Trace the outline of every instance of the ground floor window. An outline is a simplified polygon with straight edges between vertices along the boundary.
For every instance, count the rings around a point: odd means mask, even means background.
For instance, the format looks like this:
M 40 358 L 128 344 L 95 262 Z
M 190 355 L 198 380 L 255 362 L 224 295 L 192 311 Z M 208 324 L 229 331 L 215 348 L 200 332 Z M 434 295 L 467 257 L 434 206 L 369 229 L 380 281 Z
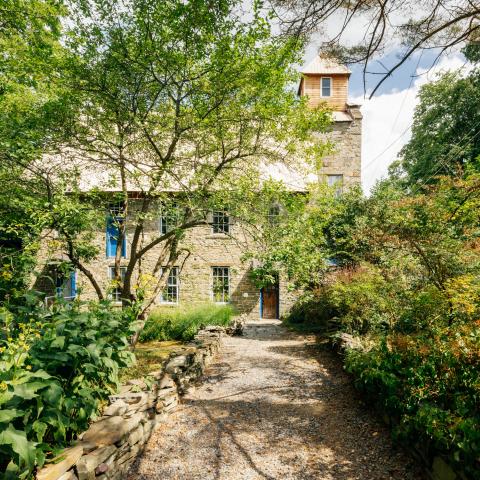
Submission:
M 161 303 L 178 303 L 179 295 L 179 272 L 178 267 L 172 267 L 169 273 L 167 278 L 165 287 L 162 292 L 161 297 Z
M 213 288 L 212 289 L 214 302 L 219 303 L 224 303 L 229 301 L 230 297 L 230 281 L 229 277 L 230 271 L 229 267 L 212 267 Z
M 340 196 L 342 194 L 343 190 L 343 175 L 341 174 L 335 174 L 333 175 L 327 175 L 327 182 L 328 186 L 333 187 L 335 187 L 335 194 L 336 196 Z
M 111 299 L 115 302 L 121 302 L 121 295 L 122 289 L 120 285 L 115 285 L 111 292 Z M 115 275 L 115 268 L 116 267 L 113 266 L 109 267 L 109 274 L 110 280 L 114 281 Z M 126 268 L 127 267 L 120 267 L 120 273 L 121 279 L 123 284 L 125 278 Z

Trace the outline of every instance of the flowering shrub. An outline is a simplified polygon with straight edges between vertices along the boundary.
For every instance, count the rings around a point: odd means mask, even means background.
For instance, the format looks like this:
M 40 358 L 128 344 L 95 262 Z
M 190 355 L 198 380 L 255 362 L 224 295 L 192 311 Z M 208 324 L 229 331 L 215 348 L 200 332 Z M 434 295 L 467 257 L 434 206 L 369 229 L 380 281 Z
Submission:
M 35 467 L 43 465 L 46 455 L 70 441 L 77 433 L 87 428 L 89 420 L 95 417 L 103 400 L 118 387 L 118 368 L 130 365 L 135 358 L 128 348 L 128 338 L 133 332 L 130 311 L 112 311 L 107 303 L 88 306 L 79 304 L 59 305 L 50 310 L 45 310 L 34 297 L 29 297 L 24 306 L 0 311 L 1 328 L 0 347 L 0 470 L 0 478 L 28 479 Z
M 456 465 L 474 479 L 480 468 L 480 378 L 480 321 L 473 324 L 436 329 L 428 333 L 413 335 L 391 334 L 379 346 L 368 352 L 349 351 L 346 358 L 346 369 L 355 376 L 357 386 L 394 420 L 394 434 L 399 440 L 410 442 L 415 439 L 418 445 L 449 457 L 451 463 Z

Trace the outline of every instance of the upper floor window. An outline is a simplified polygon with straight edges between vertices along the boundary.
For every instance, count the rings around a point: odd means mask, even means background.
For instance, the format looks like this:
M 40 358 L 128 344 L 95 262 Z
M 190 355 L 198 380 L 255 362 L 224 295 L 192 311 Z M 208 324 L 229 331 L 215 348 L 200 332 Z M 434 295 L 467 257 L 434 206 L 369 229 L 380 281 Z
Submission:
M 331 91 L 332 89 L 332 78 L 330 77 L 321 77 L 321 97 L 330 97 L 332 93 Z
M 216 234 L 217 233 L 222 233 L 226 234 L 230 232 L 230 219 L 228 213 L 224 211 L 213 211 L 212 216 L 212 233 Z
M 178 303 L 179 295 L 179 272 L 178 267 L 172 267 L 169 273 L 167 278 L 165 287 L 162 292 L 161 297 L 161 303 Z M 163 274 L 163 268 L 162 271 Z
M 276 204 L 274 204 L 270 206 L 268 214 L 268 221 L 271 226 L 273 226 L 278 225 L 279 221 L 280 210 L 280 206 Z
M 123 216 L 111 216 L 111 215 L 107 217 L 106 236 L 106 254 L 107 258 L 115 257 L 116 255 L 117 246 L 120 236 L 120 228 L 124 221 Z M 122 237 L 121 254 L 122 257 L 126 257 L 126 233 Z
M 327 175 L 327 180 L 328 186 L 333 187 L 335 187 L 335 192 L 336 196 L 340 196 L 343 191 L 343 175 L 341 174 L 335 174 L 331 175 Z
M 178 206 L 175 202 L 172 205 L 166 206 L 162 209 L 162 213 L 160 217 L 160 234 L 164 235 L 175 228 L 177 226 L 178 222 L 179 215 Z
M 122 290 L 121 285 L 117 284 L 116 284 L 112 290 L 111 293 L 111 299 L 115 302 L 121 302 L 121 294 Z M 110 265 L 109 270 L 109 276 L 111 281 L 115 280 L 115 267 Z M 121 283 L 123 284 L 125 278 L 126 268 L 127 267 L 120 267 L 120 271 Z
M 212 267 L 212 281 L 213 279 L 212 291 L 213 301 L 217 303 L 225 303 L 229 301 L 230 295 L 230 271 L 229 267 Z

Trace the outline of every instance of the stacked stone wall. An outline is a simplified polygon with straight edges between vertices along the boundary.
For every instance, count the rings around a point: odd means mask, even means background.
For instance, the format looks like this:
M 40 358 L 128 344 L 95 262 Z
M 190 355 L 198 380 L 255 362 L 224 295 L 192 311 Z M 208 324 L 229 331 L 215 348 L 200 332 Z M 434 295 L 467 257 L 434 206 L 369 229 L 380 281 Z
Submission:
M 243 327 L 242 321 L 236 321 L 233 326 L 227 329 L 220 327 L 208 327 L 198 332 L 193 341 L 170 356 L 163 369 L 149 374 L 148 380 L 131 380 L 121 388 L 120 393 L 110 396 L 108 406 L 104 409 L 103 414 L 88 430 L 81 435 L 75 445 L 67 449 L 51 463 L 37 472 L 36 480 L 121 480 L 125 478 L 131 465 L 144 448 L 152 433 L 178 405 L 180 397 L 201 377 L 220 347 L 223 334 L 240 334 Z

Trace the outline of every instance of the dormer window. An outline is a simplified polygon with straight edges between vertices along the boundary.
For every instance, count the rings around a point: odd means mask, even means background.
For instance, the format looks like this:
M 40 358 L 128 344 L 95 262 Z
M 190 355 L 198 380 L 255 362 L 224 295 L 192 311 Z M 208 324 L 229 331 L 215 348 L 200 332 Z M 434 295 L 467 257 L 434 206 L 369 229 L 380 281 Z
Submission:
M 321 97 L 331 97 L 332 78 L 330 77 L 321 77 Z

